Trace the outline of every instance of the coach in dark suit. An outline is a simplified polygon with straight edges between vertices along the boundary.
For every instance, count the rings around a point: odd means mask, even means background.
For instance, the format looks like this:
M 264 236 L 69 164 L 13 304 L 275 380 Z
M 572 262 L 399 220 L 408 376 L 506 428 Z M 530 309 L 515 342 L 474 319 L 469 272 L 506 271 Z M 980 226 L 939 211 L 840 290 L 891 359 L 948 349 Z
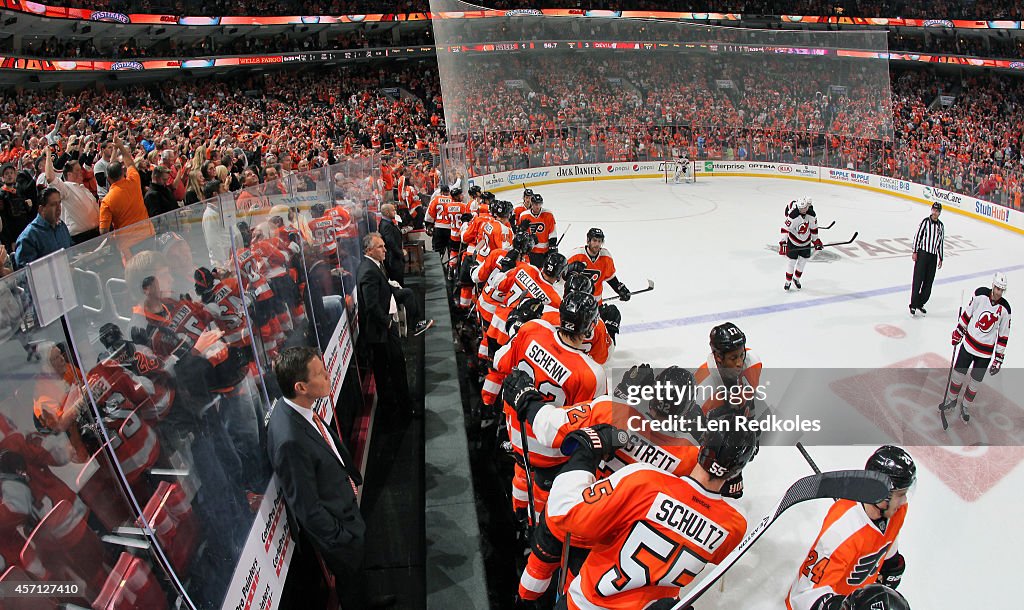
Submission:
M 405 254 L 403 244 L 403 235 L 396 221 L 396 212 L 394 204 L 383 204 L 381 208 L 381 218 L 378 230 L 385 244 L 386 250 L 384 265 L 390 279 L 404 286 Z
M 301 540 L 310 542 L 316 548 L 335 577 L 339 599 L 345 610 L 387 606 L 395 597 L 367 601 L 362 571 L 365 525 L 357 500 L 357 487 L 362 480 L 353 460 L 339 437 L 311 408 L 316 400 L 331 393 L 330 380 L 319 351 L 308 347 L 291 347 L 282 351 L 274 363 L 274 371 L 284 398 L 277 401 L 270 415 L 267 430 L 267 449 L 271 464 L 283 489 L 289 516 Z

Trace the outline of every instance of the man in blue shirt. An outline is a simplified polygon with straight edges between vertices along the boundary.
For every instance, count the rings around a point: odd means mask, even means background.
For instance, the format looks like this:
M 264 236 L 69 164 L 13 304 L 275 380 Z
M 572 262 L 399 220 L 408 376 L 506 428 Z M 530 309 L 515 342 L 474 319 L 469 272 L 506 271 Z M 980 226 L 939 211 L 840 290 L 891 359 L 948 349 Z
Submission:
M 15 262 L 18 268 L 24 267 L 31 262 L 57 251 L 72 246 L 72 241 L 68 227 L 61 219 L 61 195 L 59 190 L 53 187 L 48 187 L 43 191 L 37 215 L 28 225 L 19 236 L 16 243 Z

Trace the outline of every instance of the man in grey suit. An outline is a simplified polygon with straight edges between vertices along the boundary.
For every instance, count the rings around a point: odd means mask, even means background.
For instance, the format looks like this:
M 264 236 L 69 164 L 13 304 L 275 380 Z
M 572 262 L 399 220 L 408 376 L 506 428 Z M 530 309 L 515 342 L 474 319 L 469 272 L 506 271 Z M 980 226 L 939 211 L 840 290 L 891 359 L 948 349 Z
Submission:
M 389 606 L 394 603 L 394 596 L 367 601 L 362 568 L 366 527 L 358 505 L 357 488 L 363 480 L 351 456 L 339 437 L 313 410 L 314 401 L 331 394 L 330 380 L 321 356 L 315 348 L 291 347 L 281 351 L 274 363 L 274 371 L 284 398 L 277 401 L 270 415 L 267 430 L 267 449 L 272 467 L 283 490 L 290 520 L 301 541 L 312 543 L 334 575 L 338 597 L 344 610 Z

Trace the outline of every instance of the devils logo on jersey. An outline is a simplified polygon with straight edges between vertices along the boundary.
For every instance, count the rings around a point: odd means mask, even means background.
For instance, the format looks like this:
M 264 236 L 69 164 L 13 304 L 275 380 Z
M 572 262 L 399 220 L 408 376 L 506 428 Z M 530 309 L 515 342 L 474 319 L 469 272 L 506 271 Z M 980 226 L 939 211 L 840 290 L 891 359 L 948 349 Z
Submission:
M 847 579 L 848 584 L 854 586 L 860 586 L 877 571 L 880 565 L 880 560 L 884 557 L 891 545 L 889 542 L 876 552 L 860 558 Z
M 988 332 L 998 321 L 998 316 L 989 311 L 986 311 L 980 315 L 975 326 L 983 332 Z

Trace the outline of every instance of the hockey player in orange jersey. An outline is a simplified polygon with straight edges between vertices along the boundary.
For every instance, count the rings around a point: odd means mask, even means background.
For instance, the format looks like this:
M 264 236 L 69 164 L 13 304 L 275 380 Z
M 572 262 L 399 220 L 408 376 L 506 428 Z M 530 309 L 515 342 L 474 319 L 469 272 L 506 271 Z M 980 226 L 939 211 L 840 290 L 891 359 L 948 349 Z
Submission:
M 618 310 L 613 304 L 599 305 L 599 316 L 593 331 L 585 340 L 584 349 L 598 364 L 605 365 L 608 361 L 614 348 L 614 341 L 612 332 L 606 324 L 606 316 L 610 320 L 615 320 L 614 332 L 618 332 Z M 571 276 L 567 274 L 565 282 L 565 294 L 572 292 L 585 292 L 593 295 L 593 284 L 589 277 L 578 273 Z M 545 312 L 545 317 L 557 315 L 553 312 Z
M 593 474 L 598 462 L 625 444 L 628 435 L 612 427 L 601 425 L 572 432 L 562 443 L 562 452 L 572 455 L 554 482 L 544 517 L 553 531 L 563 531 L 591 551 L 568 588 L 565 606 L 570 610 L 636 610 L 675 596 L 710 563 L 718 564 L 739 544 L 748 526 L 745 518 L 731 500 L 718 493 L 727 480 L 739 474 L 755 452 L 753 432 L 735 430 L 704 433 L 696 465 L 688 476 L 679 477 L 642 463 L 627 466 L 603 480 Z
M 572 268 L 575 263 L 582 263 L 582 267 L 578 271 L 590 277 L 594 284 L 594 294 L 600 301 L 604 288 L 604 283 L 607 282 L 618 295 L 623 302 L 630 300 L 631 292 L 616 276 L 615 264 L 609 251 L 603 247 L 605 236 L 603 230 L 599 228 L 592 228 L 588 231 L 586 245 L 575 249 L 567 261 Z
M 543 208 L 543 197 L 539 194 L 534 194 L 531 199 L 529 208 L 520 214 L 518 221 L 520 227 L 527 226 L 535 236 L 537 242 L 530 254 L 530 261 L 535 267 L 540 267 L 543 263 L 547 254 L 556 249 L 558 240 L 555 218 L 551 212 Z
M 519 226 L 519 216 L 529 208 L 533 197 L 535 193 L 532 189 L 526 188 L 523 192 L 521 201 L 514 206 L 512 218 L 514 226 Z
M 889 476 L 893 489 L 888 500 L 874 505 L 862 504 L 849 500 L 837 500 L 827 514 L 821 530 L 800 568 L 786 599 L 787 610 L 845 610 L 844 600 L 859 589 L 878 582 L 894 589 L 898 586 L 905 568 L 905 561 L 897 546 L 897 540 L 907 513 L 907 493 L 916 480 L 916 466 L 911 456 L 900 447 L 884 446 L 876 450 L 868 460 L 865 469 L 880 472 Z
M 597 305 L 591 294 L 571 293 L 559 307 L 561 322 L 557 328 L 540 319 L 530 321 L 520 328 L 515 338 L 495 355 L 494 368 L 502 383 L 504 377 L 516 369 L 528 372 L 534 381 L 534 387 L 544 396 L 544 400 L 558 406 L 569 405 L 592 400 L 606 391 L 605 373 L 601 367 L 582 351 L 583 340 L 590 333 L 597 318 Z M 554 471 L 549 470 L 564 462 L 564 457 L 556 450 L 531 444 L 530 463 L 537 475 L 533 489 L 538 513 L 542 510 Z M 520 423 L 514 409 L 505 403 L 504 410 L 510 440 L 517 454 L 522 455 L 523 451 Z M 525 473 L 518 466 L 513 482 L 513 509 L 526 509 L 528 499 Z M 523 430 L 528 439 L 536 443 L 528 423 Z
M 629 441 L 598 466 L 598 476 L 606 477 L 630 464 L 645 463 L 677 476 L 687 476 L 697 463 L 699 434 L 693 426 L 694 432 L 661 432 L 646 424 L 653 421 L 663 422 L 673 418 L 695 419 L 701 414 L 693 396 L 694 386 L 692 373 L 682 368 L 673 366 L 665 369 L 656 376 L 650 365 L 633 366 L 623 376 L 612 395 L 606 395 L 586 403 L 562 407 L 556 407 L 539 400 L 539 394 L 518 391 L 523 383 L 520 372 L 514 372 L 506 380 L 506 389 L 510 395 L 517 396 L 516 410 L 520 420 L 529 422 L 538 442 L 553 448 L 560 447 L 566 436 L 576 430 L 601 424 L 615 425 L 629 430 Z M 559 563 L 564 537 L 561 532 L 552 532 L 542 520 L 532 542 L 530 556 L 520 582 L 519 594 L 522 599 L 535 600 L 544 594 Z M 655 396 L 642 407 L 643 402 L 637 398 L 643 388 L 663 387 L 669 385 L 678 390 L 659 398 Z
M 562 297 L 555 285 L 561 280 L 566 264 L 565 256 L 556 251 L 548 254 L 541 269 L 522 261 L 509 271 L 496 289 L 506 294 L 504 304 L 497 308 L 490 325 L 487 336 L 499 345 L 505 344 L 509 341 L 506 327 L 507 317 L 521 299 L 532 296 L 544 300 L 553 307 L 559 307 Z
M 712 416 L 720 409 L 726 407 L 749 417 L 753 415 L 753 398 L 759 385 L 762 366 L 760 359 L 746 345 L 746 336 L 734 323 L 727 322 L 713 328 L 710 334 L 711 353 L 706 361 L 694 372 L 702 409 L 705 415 Z

